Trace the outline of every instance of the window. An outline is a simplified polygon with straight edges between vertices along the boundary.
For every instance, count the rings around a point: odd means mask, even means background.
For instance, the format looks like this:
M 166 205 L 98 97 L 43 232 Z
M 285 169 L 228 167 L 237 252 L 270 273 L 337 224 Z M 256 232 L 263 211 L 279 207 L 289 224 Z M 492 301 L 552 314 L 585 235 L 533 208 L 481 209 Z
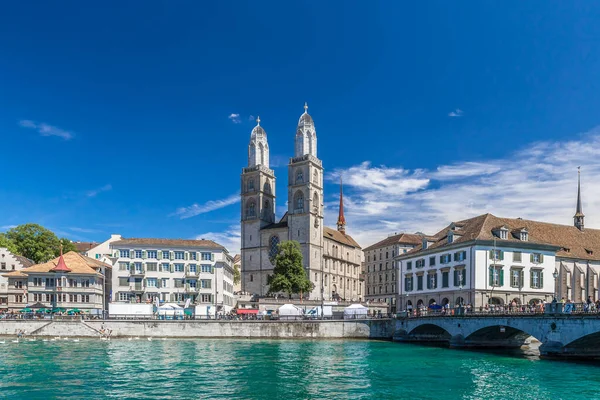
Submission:
M 489 257 L 491 260 L 498 261 L 503 260 L 504 254 L 504 252 L 500 250 L 490 250 L 489 253 Z
M 146 281 L 146 286 L 149 287 L 156 288 L 158 286 L 158 282 L 156 278 L 148 278 Z
M 437 287 L 437 274 L 430 274 L 428 275 L 427 284 L 427 288 L 430 289 L 436 289 Z
M 279 237 L 276 235 L 272 235 L 269 241 L 269 256 L 270 258 L 274 258 L 277 254 L 278 252 L 278 248 L 280 241 Z
M 303 195 L 301 191 L 297 191 L 294 197 L 294 203 L 295 211 L 302 212 L 303 212 L 304 208 L 304 200 Z
M 174 254 L 174 259 L 179 260 L 184 260 L 185 256 L 184 252 L 182 251 L 175 251 Z
M 448 288 L 449 286 L 449 271 L 443 271 L 442 274 L 442 288 Z
M 6 270 L 6 263 L 4 262 L 3 261 L 0 265 L 0 269 L 5 270 Z
M 386 259 L 389 258 L 389 254 L 386 250 L 386 257 L 385 255 Z
M 192 260 L 196 261 L 197 259 L 197 253 L 195 252 L 190 252 L 189 255 L 190 260 Z
M 210 289 L 211 287 L 211 280 L 204 279 L 200 281 L 201 285 L 200 284 L 201 288 L 206 289 Z
M 148 250 L 147 253 L 147 258 L 156 259 L 158 258 L 157 251 L 155 250 Z
M 211 261 L 213 257 L 212 258 L 212 253 L 207 252 L 203 252 L 202 254 L 201 252 L 201 260 L 206 261 Z
M 303 171 L 300 169 L 296 171 L 296 184 L 305 182 L 304 181 L 303 178 Z
M 462 251 L 454 253 L 454 261 L 464 261 L 466 258 L 466 251 Z
M 526 231 L 521 231 L 520 234 L 520 240 L 523 241 L 528 241 L 528 232 Z
M 530 284 L 531 288 L 539 289 L 543 288 L 543 270 L 539 269 L 532 269 L 530 272 Z
M 129 270 L 129 263 L 127 262 L 119 262 L 119 269 L 120 271 L 124 271 Z
M 157 270 L 157 263 L 146 263 L 146 270 L 152 272 L 156 272 Z
M 454 286 L 457 287 L 462 286 L 466 286 L 466 274 L 464 270 L 462 269 L 455 269 L 454 272 Z
M 436 258 L 437 257 L 433 256 L 429 258 L 429 265 L 431 266 L 435 266 L 436 264 Z
M 500 239 L 506 240 L 507 238 L 508 232 L 509 231 L 505 229 L 501 229 L 499 232 L 499 235 Z
M 408 276 L 405 276 L 405 291 L 408 292 L 413 290 L 413 279 L 412 275 Z
M 212 273 L 212 266 L 210 265 L 203 265 L 205 264 L 201 265 L 201 272 L 206 273 Z
M 170 267 L 169 263 L 162 263 L 161 266 L 161 272 L 170 272 Z
M 522 260 L 522 253 L 517 251 L 516 251 L 514 252 L 513 253 L 513 262 L 521 262 Z
M 142 250 L 136 250 L 134 252 L 135 254 L 135 258 L 142 258 Z
M 539 253 L 532 253 L 530 256 L 530 260 L 533 264 L 534 263 L 538 264 L 543 262 L 543 255 Z
M 174 271 L 177 272 L 184 272 L 184 264 L 180 263 L 176 263 L 175 265 L 174 263 Z
M 498 267 L 490 266 L 489 273 L 489 286 L 504 286 L 504 272 L 502 268 Z
M 161 287 L 164 288 L 168 288 L 169 286 L 169 278 L 162 278 L 161 281 Z
M 440 262 L 441 264 L 445 264 L 450 263 L 452 259 L 451 254 L 445 254 L 440 256 Z
M 247 183 L 247 190 L 250 191 L 254 191 L 255 189 L 254 179 L 249 179 Z
M 253 282 L 253 276 L 254 275 L 250 274 L 250 282 Z
M 251 199 L 247 201 L 246 213 L 246 217 L 248 218 L 251 218 L 256 217 L 256 204 L 254 200 L 252 199 Z
M 119 253 L 120 253 L 120 257 L 125 258 L 129 258 L 130 254 L 130 251 L 128 250 L 120 250 Z
M 423 275 L 419 275 L 418 277 L 417 275 L 417 290 L 423 290 Z
M 210 294 L 202 294 L 201 297 L 201 302 L 208 303 L 206 302 L 211 303 L 212 301 L 212 295 Z
M 513 268 L 511 270 L 511 287 L 516 288 L 522 288 L 523 286 L 523 272 L 521 269 Z
M 189 272 L 195 274 L 197 272 L 197 268 L 196 264 L 190 264 L 189 267 Z
M 416 269 L 417 268 L 423 268 L 425 265 L 425 261 L 424 259 L 420 259 L 415 262 Z
M 453 236 L 454 236 L 452 232 L 449 232 L 447 236 L 447 239 L 448 243 L 453 243 L 453 238 L 454 240 Z
M 119 277 L 119 286 L 129 286 L 129 278 L 127 277 Z
M 406 264 L 407 268 L 407 270 L 411 270 L 412 268 L 412 261 L 408 261 Z
M 135 268 L 135 272 L 137 273 L 141 273 L 143 269 L 142 268 L 142 263 L 140 262 L 135 262 L 134 264 Z

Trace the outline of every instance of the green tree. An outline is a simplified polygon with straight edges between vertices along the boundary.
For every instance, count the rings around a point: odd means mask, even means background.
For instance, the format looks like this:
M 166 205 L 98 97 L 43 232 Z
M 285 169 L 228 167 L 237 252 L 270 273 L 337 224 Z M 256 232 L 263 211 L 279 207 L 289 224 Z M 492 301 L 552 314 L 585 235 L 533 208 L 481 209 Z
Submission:
M 239 284 L 241 280 L 241 274 L 240 269 L 238 265 L 234 265 L 234 274 L 233 281 L 235 285 Z
M 11 253 L 15 254 L 19 254 L 16 246 L 13 241 L 8 238 L 5 233 L 0 233 L 0 247 L 3 247 L 8 249 Z
M 73 242 L 66 238 L 60 238 L 59 241 L 63 246 L 63 254 L 69 252 L 69 251 L 73 251 L 77 252 L 77 248 Z M 55 255 L 55 257 L 59 255 L 60 255 L 60 248 L 59 248 Z
M 300 245 L 297 241 L 286 241 L 279 244 L 277 252 L 271 261 L 275 264 L 273 275 L 269 276 L 267 282 L 269 285 L 269 292 L 286 292 L 291 299 L 292 294 L 302 294 L 311 291 L 314 286 L 307 276 L 302 264 L 302 255 Z
M 60 244 L 63 243 L 63 252 L 75 250 L 75 246 L 67 239 L 60 239 L 51 231 L 37 224 L 29 223 L 12 228 L 6 232 L 6 237 L 13 242 L 16 248 L 16 254 L 24 256 L 32 260 L 36 263 L 46 262 L 53 258 L 57 257 L 60 253 Z

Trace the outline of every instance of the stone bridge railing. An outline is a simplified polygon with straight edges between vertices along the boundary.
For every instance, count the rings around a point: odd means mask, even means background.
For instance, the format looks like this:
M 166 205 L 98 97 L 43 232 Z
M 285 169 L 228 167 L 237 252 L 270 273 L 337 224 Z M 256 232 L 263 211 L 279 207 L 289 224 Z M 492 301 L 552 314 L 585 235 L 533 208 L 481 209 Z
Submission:
M 541 356 L 554 357 L 600 358 L 600 314 L 593 312 L 583 312 L 568 313 L 545 310 L 545 313 L 538 312 L 466 313 L 430 313 L 421 316 L 400 318 L 396 320 L 394 340 L 414 342 L 434 342 L 458 348 L 470 347 L 491 348 L 511 348 L 523 346 L 533 337 L 541 342 L 540 350 Z

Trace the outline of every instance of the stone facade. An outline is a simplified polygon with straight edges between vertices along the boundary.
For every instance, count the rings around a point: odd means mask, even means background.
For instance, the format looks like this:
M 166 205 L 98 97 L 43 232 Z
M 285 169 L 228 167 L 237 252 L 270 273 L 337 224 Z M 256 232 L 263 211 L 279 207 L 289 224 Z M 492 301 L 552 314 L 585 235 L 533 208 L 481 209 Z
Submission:
M 314 290 L 306 295 L 310 299 L 344 299 L 358 301 L 364 297 L 360 274 L 362 252 L 360 246 L 343 230 L 323 227 L 324 211 L 323 171 L 322 162 L 317 156 L 317 140 L 315 124 L 306 107 L 298 122 L 295 138 L 295 155 L 290 160 L 288 167 L 288 193 L 287 212 L 278 222 L 275 218 L 275 174 L 269 167 L 269 151 L 266 132 L 260 125 L 260 119 L 252 131 L 248 153 L 248 166 L 242 169 L 241 184 L 241 227 L 242 291 L 265 297 L 269 290 L 267 283 L 268 276 L 272 274 L 274 266 L 270 260 L 277 250 L 277 245 L 283 241 L 294 240 L 300 244 L 304 267 L 308 276 L 314 284 Z

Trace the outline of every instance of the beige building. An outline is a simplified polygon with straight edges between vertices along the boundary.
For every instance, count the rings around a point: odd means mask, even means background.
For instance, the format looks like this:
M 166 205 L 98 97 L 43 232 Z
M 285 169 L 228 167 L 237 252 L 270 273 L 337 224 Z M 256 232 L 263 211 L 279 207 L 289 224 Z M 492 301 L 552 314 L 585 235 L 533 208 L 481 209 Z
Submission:
M 78 309 L 84 311 L 93 311 L 100 314 L 105 307 L 105 277 L 110 270 L 111 266 L 102 262 L 87 257 L 72 251 L 45 263 L 38 264 L 8 273 L 3 275 L 8 279 L 8 309 L 17 310 L 36 303 L 41 303 L 48 308 Z
M 264 297 L 269 291 L 267 280 L 275 268 L 271 261 L 280 242 L 292 240 L 300 244 L 305 271 L 314 285 L 313 291 L 304 296 L 312 300 L 327 299 L 344 299 L 358 301 L 364 297 L 360 278 L 362 258 L 361 248 L 351 236 L 346 233 L 342 199 L 341 195 L 337 230 L 323 226 L 324 212 L 323 169 L 322 162 L 317 156 L 317 140 L 315 124 L 305 105 L 305 112 L 300 116 L 295 135 L 295 155 L 290 159 L 287 177 L 287 212 L 278 222 L 275 217 L 276 201 L 276 179 L 274 171 L 269 167 L 269 148 L 266 132 L 257 118 L 257 126 L 252 130 L 248 151 L 248 166 L 243 168 L 241 178 L 241 235 L 242 291 Z
M 421 244 L 421 235 L 400 233 L 392 235 L 364 249 L 365 267 L 364 267 L 366 291 L 365 295 L 365 299 L 371 303 L 375 302 L 388 303 L 388 312 L 396 313 L 396 299 L 399 292 L 397 281 L 397 270 L 395 266 L 395 258 L 399 255 L 403 254 Z
M 34 262 L 25 257 L 13 254 L 6 248 L 0 247 L 0 310 L 8 308 L 8 278 L 1 274 L 3 274 L 14 271 L 19 271 L 34 264 Z

